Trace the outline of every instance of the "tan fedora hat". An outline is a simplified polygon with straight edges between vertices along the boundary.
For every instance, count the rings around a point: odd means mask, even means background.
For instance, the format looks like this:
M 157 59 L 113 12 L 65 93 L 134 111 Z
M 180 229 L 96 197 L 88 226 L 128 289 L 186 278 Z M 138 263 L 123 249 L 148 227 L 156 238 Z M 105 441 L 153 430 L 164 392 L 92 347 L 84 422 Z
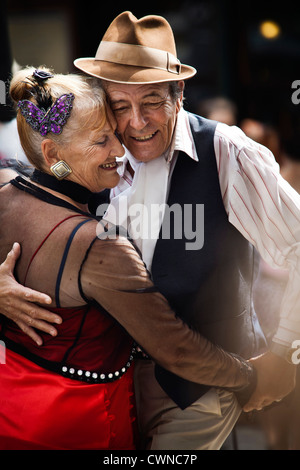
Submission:
M 163 17 L 151 15 L 138 19 L 130 12 L 126 11 L 117 16 L 110 25 L 105 33 L 94 58 L 79 58 L 74 61 L 75 66 L 88 74 L 102 79 L 119 83 L 133 84 L 144 83 L 154 83 L 183 80 L 190 78 L 196 74 L 196 69 L 190 66 L 181 64 L 177 57 L 175 41 L 172 30 L 168 22 Z

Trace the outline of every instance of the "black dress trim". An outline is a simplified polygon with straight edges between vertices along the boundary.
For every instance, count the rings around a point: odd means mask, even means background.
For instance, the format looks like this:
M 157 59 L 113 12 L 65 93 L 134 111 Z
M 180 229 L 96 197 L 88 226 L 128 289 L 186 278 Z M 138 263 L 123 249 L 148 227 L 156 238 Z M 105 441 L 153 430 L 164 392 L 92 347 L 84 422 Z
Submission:
M 76 368 L 69 364 L 66 364 L 64 361 L 60 362 L 50 361 L 32 353 L 21 345 L 0 334 L 0 338 L 5 344 L 7 348 L 24 357 L 39 366 L 51 372 L 56 373 L 70 379 L 84 382 L 90 384 L 97 384 L 113 382 L 120 379 L 125 374 L 132 364 L 135 357 L 136 351 L 135 345 L 133 346 L 129 357 L 127 361 L 123 366 L 116 370 L 108 373 L 104 373 L 98 370 L 87 370 L 80 368 Z
M 54 176 L 36 169 L 35 169 L 33 173 L 30 178 L 32 181 L 42 185 L 43 186 L 58 192 L 66 196 L 79 203 L 83 204 L 87 204 L 93 193 L 85 187 L 75 182 L 68 180 L 59 180 Z
M 31 183 L 30 181 L 26 180 L 21 176 L 17 176 L 16 178 L 10 181 L 10 185 L 11 184 L 18 189 L 27 193 L 49 204 L 61 207 L 64 207 L 82 215 L 87 216 L 96 220 L 100 220 L 100 218 L 90 213 L 81 210 L 72 204 L 54 195 Z

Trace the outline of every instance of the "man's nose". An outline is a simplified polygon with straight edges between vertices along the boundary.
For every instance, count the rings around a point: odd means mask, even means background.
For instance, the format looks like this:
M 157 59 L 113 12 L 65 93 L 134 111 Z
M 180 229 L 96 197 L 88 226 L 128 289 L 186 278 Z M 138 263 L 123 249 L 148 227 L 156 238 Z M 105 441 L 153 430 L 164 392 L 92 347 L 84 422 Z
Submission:
M 124 155 L 125 151 L 123 146 L 117 134 L 115 133 L 113 137 L 113 144 L 111 150 L 111 154 L 113 154 L 113 156 L 120 157 Z
M 131 127 L 136 130 L 140 130 L 144 129 L 148 122 L 148 120 L 142 110 L 141 107 L 137 106 L 132 108 L 131 112 L 130 123 Z

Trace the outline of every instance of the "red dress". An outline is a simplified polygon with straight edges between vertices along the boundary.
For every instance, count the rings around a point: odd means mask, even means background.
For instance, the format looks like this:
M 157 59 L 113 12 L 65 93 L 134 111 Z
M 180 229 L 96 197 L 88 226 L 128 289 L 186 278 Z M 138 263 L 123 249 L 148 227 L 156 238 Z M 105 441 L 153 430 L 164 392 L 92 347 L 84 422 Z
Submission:
M 117 323 L 101 306 L 88 305 L 80 308 L 63 308 L 49 309 L 61 315 L 64 321 L 57 327 L 58 335 L 54 338 L 43 333 L 43 346 L 39 347 L 12 322 L 7 321 L 0 326 L 1 339 L 6 344 L 6 364 L 0 364 L 0 450 L 70 450 L 135 449 L 136 423 L 133 383 L 133 341 Z

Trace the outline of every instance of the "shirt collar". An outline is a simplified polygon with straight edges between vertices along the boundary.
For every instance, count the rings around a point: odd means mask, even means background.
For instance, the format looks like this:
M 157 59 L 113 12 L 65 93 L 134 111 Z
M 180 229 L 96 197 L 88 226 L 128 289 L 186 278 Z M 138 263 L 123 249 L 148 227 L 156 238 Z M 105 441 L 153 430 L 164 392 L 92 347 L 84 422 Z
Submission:
M 188 114 L 182 107 L 177 116 L 177 120 L 169 152 L 167 161 L 171 162 L 173 158 L 176 151 L 181 151 L 187 154 L 191 158 L 196 161 L 199 161 L 194 140 L 192 135 L 189 121 Z

